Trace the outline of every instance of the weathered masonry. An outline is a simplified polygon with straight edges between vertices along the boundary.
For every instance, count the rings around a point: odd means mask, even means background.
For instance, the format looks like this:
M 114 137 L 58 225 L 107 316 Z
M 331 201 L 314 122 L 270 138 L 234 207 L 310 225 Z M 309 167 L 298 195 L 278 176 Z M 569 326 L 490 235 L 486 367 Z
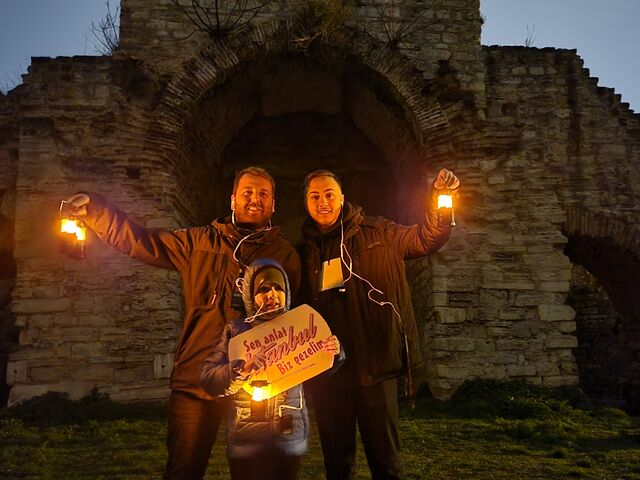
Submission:
M 303 213 L 299 183 L 307 171 L 324 166 L 343 176 L 347 195 L 371 214 L 383 214 L 403 222 L 418 222 L 427 186 L 440 166 L 454 169 L 463 182 L 456 209 L 457 225 L 448 246 L 435 256 L 410 263 L 413 294 L 428 364 L 423 377 L 435 395 L 446 398 L 465 378 L 521 378 L 543 385 L 581 384 L 589 394 L 640 409 L 640 197 L 640 118 L 610 89 L 599 87 L 574 51 L 517 47 L 480 46 L 481 20 L 478 0 L 321 2 L 278 1 L 267 4 L 244 29 L 232 27 L 242 11 L 218 11 L 230 29 L 203 33 L 169 0 L 121 0 L 120 49 L 109 57 L 35 58 L 22 85 L 0 99 L 0 361 L 4 400 L 13 403 L 54 389 L 82 397 L 94 386 L 118 400 L 165 398 L 181 317 L 181 288 L 177 273 L 141 265 L 88 237 L 86 260 L 72 260 L 58 251 L 57 219 L 60 200 L 79 190 L 98 191 L 147 226 L 174 228 L 203 223 L 227 212 L 233 171 L 250 164 L 261 164 L 275 174 L 278 183 L 276 220 L 294 241 Z

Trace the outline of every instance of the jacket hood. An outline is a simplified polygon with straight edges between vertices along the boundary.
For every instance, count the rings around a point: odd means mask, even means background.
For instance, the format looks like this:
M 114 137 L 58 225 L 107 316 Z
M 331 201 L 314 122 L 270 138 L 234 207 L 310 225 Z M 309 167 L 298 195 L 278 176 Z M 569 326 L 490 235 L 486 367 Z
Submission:
M 246 313 L 248 317 L 255 315 L 256 311 L 253 298 L 254 282 L 258 273 L 266 269 L 271 268 L 278 270 L 283 276 L 285 284 L 285 307 L 284 311 L 289 311 L 291 302 L 291 291 L 288 278 L 285 270 L 277 261 L 267 258 L 260 258 L 251 263 L 245 272 L 243 282 L 242 297 Z M 260 318 L 259 316 L 256 320 Z
M 352 223 L 359 223 L 363 216 L 362 207 L 351 203 L 347 201 L 344 205 L 341 215 L 343 215 L 342 220 L 344 226 L 347 227 Z M 309 215 L 302 225 L 302 234 L 306 237 L 318 238 L 324 234 L 331 234 L 340 228 L 340 220 L 337 221 L 329 232 L 321 232 L 318 228 L 317 224 L 310 215 Z

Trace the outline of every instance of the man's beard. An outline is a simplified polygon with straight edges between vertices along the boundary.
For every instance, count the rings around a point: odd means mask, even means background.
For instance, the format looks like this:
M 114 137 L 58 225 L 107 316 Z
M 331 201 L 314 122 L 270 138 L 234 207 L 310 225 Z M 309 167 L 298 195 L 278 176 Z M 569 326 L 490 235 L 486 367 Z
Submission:
M 266 227 L 269 223 L 271 219 L 271 214 L 265 214 L 265 208 L 260 206 L 259 215 L 253 215 L 243 211 L 241 212 L 236 209 L 235 216 L 235 220 L 238 225 L 245 228 L 254 229 Z M 251 205 L 244 208 L 248 209 Z

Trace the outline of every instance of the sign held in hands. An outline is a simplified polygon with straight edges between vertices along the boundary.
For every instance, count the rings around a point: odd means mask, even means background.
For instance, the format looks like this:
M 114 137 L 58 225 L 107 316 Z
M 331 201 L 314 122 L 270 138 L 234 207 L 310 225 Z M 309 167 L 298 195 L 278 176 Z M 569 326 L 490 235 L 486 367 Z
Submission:
M 304 304 L 298 307 L 232 338 L 229 343 L 228 357 L 230 361 L 237 359 L 246 359 L 249 354 L 263 353 L 267 361 L 266 370 L 256 373 L 243 385 L 243 389 L 252 395 L 254 390 L 250 383 L 259 380 L 266 380 L 267 386 L 262 388 L 266 398 L 270 398 L 323 372 L 333 366 L 334 355 L 324 349 L 324 341 L 332 334 L 326 322 L 318 312 L 308 305 Z

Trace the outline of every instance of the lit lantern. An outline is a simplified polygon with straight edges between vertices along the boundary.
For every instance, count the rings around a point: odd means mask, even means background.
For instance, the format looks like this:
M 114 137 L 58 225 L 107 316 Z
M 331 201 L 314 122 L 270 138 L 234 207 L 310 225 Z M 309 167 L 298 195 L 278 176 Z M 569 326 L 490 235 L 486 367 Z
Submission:
M 266 412 L 267 402 L 264 401 L 268 394 L 268 382 L 265 380 L 254 380 L 250 382 L 252 389 L 251 416 L 253 420 L 264 420 L 266 417 Z
M 77 241 L 82 242 L 86 239 L 86 229 L 81 223 L 76 220 L 70 219 L 61 219 L 61 228 L 60 232 L 75 235 Z
M 261 402 L 266 398 L 267 392 L 266 392 L 268 384 L 266 380 L 257 380 L 250 382 L 253 389 L 252 396 L 252 400 L 256 402 Z
M 61 251 L 71 257 L 82 259 L 84 258 L 84 245 L 86 238 L 86 228 L 81 220 L 79 220 L 75 214 L 69 212 L 69 208 L 65 207 L 66 201 L 62 201 L 60 205 L 60 232 L 62 235 Z
M 455 226 L 455 220 L 453 210 L 453 192 L 447 189 L 446 193 L 442 193 L 438 195 L 437 215 L 439 227 Z

